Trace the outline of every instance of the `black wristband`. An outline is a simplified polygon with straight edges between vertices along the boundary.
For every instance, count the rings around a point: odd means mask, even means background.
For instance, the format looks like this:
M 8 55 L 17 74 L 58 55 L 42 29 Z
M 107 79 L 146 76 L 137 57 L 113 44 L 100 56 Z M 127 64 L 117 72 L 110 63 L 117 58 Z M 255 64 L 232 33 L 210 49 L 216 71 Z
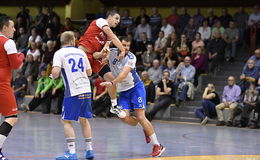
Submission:
M 111 84 L 114 85 L 113 81 L 111 81 Z

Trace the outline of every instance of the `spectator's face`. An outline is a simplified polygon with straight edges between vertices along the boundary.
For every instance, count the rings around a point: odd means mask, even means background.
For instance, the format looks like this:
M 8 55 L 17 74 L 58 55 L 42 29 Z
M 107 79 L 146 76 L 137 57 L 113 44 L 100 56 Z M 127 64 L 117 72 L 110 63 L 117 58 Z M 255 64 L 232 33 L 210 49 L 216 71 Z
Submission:
M 157 69 L 159 66 L 159 61 L 158 60 L 154 60 L 153 63 L 153 67 Z
M 186 41 L 187 40 L 186 35 L 182 34 L 181 37 L 181 41 Z
M 222 9 L 222 15 L 225 15 L 223 16 L 227 15 L 227 9 Z
M 41 72 L 41 77 L 43 77 L 47 76 L 47 72 L 44 70 L 42 71 Z
M 65 23 L 66 27 L 67 26 L 71 25 L 71 19 L 70 18 L 66 18 Z
M 127 17 L 129 16 L 129 10 L 125 10 L 124 12 L 124 16 Z
M 146 19 L 145 18 L 141 18 L 141 24 L 144 25 L 146 24 Z
M 189 21 L 190 26 L 191 25 L 194 25 L 194 19 L 192 17 Z
M 201 35 L 200 34 L 196 34 L 195 37 L 196 40 L 201 40 Z
M 166 19 L 162 19 L 162 25 L 165 26 L 167 25 L 167 20 Z
M 141 76 L 141 80 L 144 81 L 148 79 L 148 72 L 144 71 L 145 72 L 142 72 Z
M 229 21 L 229 27 L 231 28 L 235 28 L 235 24 L 232 20 L 230 23 Z
M 162 38 L 164 37 L 164 32 L 160 31 L 162 32 L 159 32 L 159 37 Z
M 147 37 L 145 33 L 141 33 L 140 35 L 140 39 L 143 40 L 147 40 Z
M 234 77 L 229 77 L 228 80 L 228 84 L 229 86 L 233 86 L 235 84 L 235 80 Z
M 2 32 L 4 35 L 5 36 L 8 38 L 13 38 L 14 32 L 15 32 L 14 23 L 12 20 L 9 20 L 9 25 L 8 26 L 4 25 L 3 24 Z
M 213 91 L 214 89 L 214 85 L 212 84 L 208 84 L 207 87 L 209 91 Z
M 152 10 L 152 14 L 155 15 L 159 12 L 158 11 L 156 7 L 153 7 Z
M 172 33 L 171 35 L 171 39 L 176 39 L 177 37 L 176 33 Z
M 121 42 L 127 54 L 129 52 L 131 43 L 132 42 L 123 40 Z
M 33 56 L 30 54 L 28 54 L 27 57 L 27 62 L 32 62 L 33 60 Z
M 52 34 L 52 30 L 49 28 L 46 29 L 46 34 L 47 36 L 51 36 Z
M 184 65 L 187 66 L 189 66 L 191 61 L 190 57 L 185 57 L 184 61 Z
M 147 44 L 147 51 L 151 51 L 149 52 L 153 51 L 153 47 L 150 43 L 148 46 Z
M 167 80 L 168 81 L 169 80 L 169 76 L 170 76 L 168 72 L 164 72 L 163 75 L 163 79 Z
M 255 62 L 253 60 L 249 60 L 248 63 L 248 68 L 252 69 L 253 67 L 254 69 Z
M 170 47 L 169 46 L 166 50 L 166 51 L 170 56 L 173 52 L 173 49 Z
M 256 49 L 258 50 L 255 50 L 255 54 L 256 58 L 260 58 L 260 49 Z
M 31 32 L 32 36 L 36 36 L 37 34 L 36 30 L 34 29 L 33 28 Z
M 108 16 L 108 22 L 109 26 L 114 28 L 119 24 L 120 20 L 120 15 L 119 14 L 115 14 L 112 16 L 113 15 Z
M 196 49 L 196 53 L 199 54 L 203 53 L 202 52 L 202 49 L 200 47 Z
M 215 32 L 215 36 L 216 38 L 220 38 L 221 37 L 220 32 Z
M 217 28 L 221 27 L 221 22 L 219 21 L 216 22 L 216 27 L 219 27 Z
M 36 43 L 35 42 L 31 42 L 30 46 L 31 46 L 32 49 L 36 49 L 37 47 Z
M 22 77 L 23 73 L 21 72 L 17 72 L 16 77 L 17 78 L 18 78 Z
M 170 69 L 172 69 L 174 66 L 173 62 L 170 60 L 168 60 L 167 63 L 167 67 Z
M 51 41 L 48 41 L 47 44 L 48 50 L 50 50 L 50 51 L 54 49 L 56 47 L 54 45 L 55 43 Z
M 25 32 L 23 27 L 20 27 L 19 30 L 19 34 L 24 34 L 24 32 Z
M 146 14 L 146 10 L 142 8 L 140 11 L 140 15 L 143 16 Z
M 206 27 L 208 26 L 208 21 L 203 21 L 203 26 Z
M 131 41 L 133 38 L 132 34 L 127 34 L 127 36 Z

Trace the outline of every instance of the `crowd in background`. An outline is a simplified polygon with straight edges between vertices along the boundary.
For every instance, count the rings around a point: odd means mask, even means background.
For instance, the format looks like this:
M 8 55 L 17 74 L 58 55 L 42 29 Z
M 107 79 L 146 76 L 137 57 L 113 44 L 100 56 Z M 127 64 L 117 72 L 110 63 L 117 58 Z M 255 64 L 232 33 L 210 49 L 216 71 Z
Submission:
M 169 106 L 173 103 L 178 106 L 184 101 L 188 100 L 193 100 L 196 88 L 199 84 L 198 79 L 201 74 L 206 73 L 214 73 L 220 64 L 224 61 L 231 63 L 236 60 L 238 48 L 249 46 L 250 32 L 250 28 L 260 21 L 260 8 L 256 5 L 253 13 L 247 13 L 244 7 L 240 7 L 234 15 L 230 15 L 227 8 L 221 8 L 221 16 L 216 16 L 213 9 L 209 7 L 207 15 L 202 15 L 197 7 L 194 15 L 190 15 L 187 8 L 170 7 L 171 13 L 168 17 L 162 17 L 158 9 L 153 6 L 151 15 L 147 15 L 145 8 L 140 8 L 140 15 L 136 17 L 131 16 L 130 10 L 119 11 L 118 7 L 113 7 L 121 14 L 121 22 L 113 31 L 119 36 L 128 36 L 131 40 L 131 51 L 137 56 L 137 69 L 146 87 L 148 104 L 155 103 L 152 111 L 146 114 L 151 121 L 159 110 Z M 38 8 L 38 13 L 36 17 L 32 17 L 28 8 L 24 7 L 20 7 L 21 11 L 17 14 L 15 26 L 16 31 L 14 38 L 18 50 L 27 56 L 22 67 L 14 77 L 13 85 L 15 96 L 19 99 L 28 94 L 34 96 L 33 100 L 27 105 L 23 104 L 23 108 L 30 111 L 34 109 L 42 103 L 45 107 L 42 113 L 50 113 L 51 100 L 58 96 L 58 106 L 55 113 L 60 114 L 64 87 L 61 79 L 54 81 L 49 78 L 52 64 L 52 59 L 56 50 L 60 48 L 59 35 L 65 31 L 74 31 L 77 42 L 82 34 L 79 30 L 79 26 L 75 27 L 70 18 L 66 18 L 64 23 L 60 22 L 60 17 L 53 9 L 53 7 L 46 7 L 46 15 L 41 7 Z M 223 95 L 228 94 L 222 98 L 223 103 L 219 100 L 218 96 L 214 89 L 214 84 L 209 84 L 203 95 L 203 108 L 196 110 L 196 115 L 201 118 L 203 125 L 207 122 L 208 118 L 218 117 L 218 125 L 225 125 L 222 113 L 223 108 L 231 108 L 227 125 L 230 126 L 234 116 L 233 109 L 237 107 L 238 101 L 241 100 L 239 91 L 245 95 L 253 89 L 255 90 L 259 76 L 260 55 L 256 49 L 256 55 L 250 59 L 245 66 L 240 79 L 245 82 L 242 86 L 233 90 L 231 86 L 236 85 L 231 83 L 225 87 Z M 94 114 L 101 115 L 105 117 L 109 116 L 109 98 L 106 89 L 99 85 L 103 80 L 95 76 L 92 78 L 93 84 L 93 106 Z M 106 18 L 106 9 L 101 7 L 100 12 L 96 14 L 96 18 Z M 256 43 L 259 48 L 260 35 L 259 27 L 257 27 Z M 254 106 L 252 102 L 245 102 L 247 106 Z M 214 106 L 209 100 L 213 99 Z M 233 77 L 229 77 L 232 82 Z M 254 88 L 252 84 L 255 83 Z

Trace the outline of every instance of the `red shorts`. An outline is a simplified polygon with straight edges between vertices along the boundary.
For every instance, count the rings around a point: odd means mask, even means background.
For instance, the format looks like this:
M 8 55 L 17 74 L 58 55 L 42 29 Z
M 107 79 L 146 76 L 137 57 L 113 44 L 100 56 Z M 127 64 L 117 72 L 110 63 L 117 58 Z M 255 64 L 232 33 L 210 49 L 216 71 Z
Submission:
M 88 53 L 86 53 L 87 56 L 91 66 L 93 72 L 97 74 L 99 73 L 102 68 L 107 64 L 101 61 L 103 60 L 99 59 L 94 59 L 92 54 Z
M 17 106 L 16 101 L 13 90 L 12 89 L 10 85 L 10 83 L 0 83 L 0 113 L 5 117 L 15 115 L 17 115 Z

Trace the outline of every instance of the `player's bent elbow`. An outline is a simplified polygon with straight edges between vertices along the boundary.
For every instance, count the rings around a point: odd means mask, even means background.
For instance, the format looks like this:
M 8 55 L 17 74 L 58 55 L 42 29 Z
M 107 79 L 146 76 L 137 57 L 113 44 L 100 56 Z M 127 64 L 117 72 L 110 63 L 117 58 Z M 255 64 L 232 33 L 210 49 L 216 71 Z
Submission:
M 92 75 L 92 69 L 88 69 L 87 71 L 87 75 L 90 76 Z

